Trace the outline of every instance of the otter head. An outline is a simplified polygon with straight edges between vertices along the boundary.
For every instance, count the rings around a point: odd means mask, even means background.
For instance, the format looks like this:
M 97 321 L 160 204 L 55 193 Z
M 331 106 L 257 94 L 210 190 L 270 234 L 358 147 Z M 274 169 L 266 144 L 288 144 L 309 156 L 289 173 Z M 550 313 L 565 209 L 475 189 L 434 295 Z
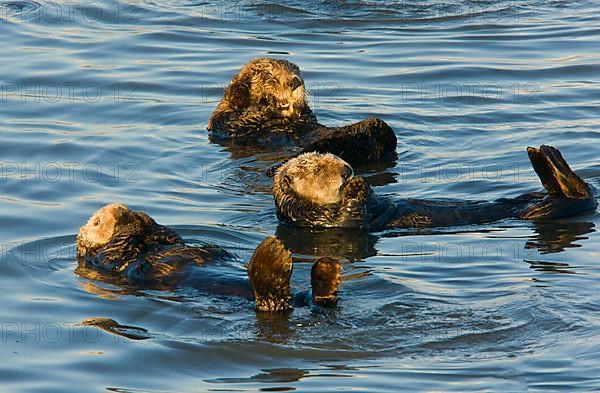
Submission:
M 284 60 L 265 58 L 258 58 L 247 63 L 233 79 L 226 91 L 223 99 L 233 110 L 242 111 L 251 107 L 269 110 L 275 117 L 286 118 L 299 117 L 301 113 L 307 104 L 305 87 L 300 70 L 294 63 Z
M 364 224 L 366 200 L 369 191 L 368 187 L 362 178 L 353 176 L 353 171 L 351 166 L 339 157 L 328 153 L 324 154 L 311 152 L 302 154 L 290 160 L 277 169 L 274 180 L 273 190 L 278 216 L 286 221 L 290 221 L 303 226 L 350 227 L 360 226 Z
M 97 211 L 93 214 L 85 225 L 81 227 L 77 239 L 77 246 L 79 255 L 85 255 L 99 249 L 107 244 L 116 236 L 120 234 L 129 233 L 141 232 L 145 225 L 144 219 L 138 213 L 131 210 L 126 206 L 121 204 L 108 204 Z
M 290 160 L 278 169 L 275 178 L 275 183 L 284 182 L 298 195 L 313 203 L 321 205 L 340 203 L 342 196 L 342 185 L 353 177 L 353 170 L 351 166 L 338 157 L 332 154 L 308 153 L 304 153 Z

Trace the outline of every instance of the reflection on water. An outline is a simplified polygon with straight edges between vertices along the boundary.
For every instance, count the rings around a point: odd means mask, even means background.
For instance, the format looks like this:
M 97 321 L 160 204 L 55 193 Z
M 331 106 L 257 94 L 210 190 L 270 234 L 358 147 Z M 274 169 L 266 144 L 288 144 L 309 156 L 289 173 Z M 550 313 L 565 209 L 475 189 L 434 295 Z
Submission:
M 543 272 L 555 273 L 570 274 L 576 274 L 575 267 L 573 267 L 567 263 L 554 262 L 542 261 L 529 260 L 525 260 L 525 262 L 529 263 L 532 269 Z
M 540 221 L 534 222 L 533 228 L 535 232 L 525 244 L 525 249 L 537 249 L 543 258 L 546 259 L 551 254 L 564 252 L 567 249 L 581 247 L 581 241 L 588 239 L 590 236 L 583 236 L 591 233 L 596 232 L 594 223 L 585 221 L 579 221 L 575 218 L 567 221 L 562 220 L 558 221 Z M 563 262 L 543 260 L 541 259 L 525 259 L 524 262 L 528 263 L 532 269 L 542 272 L 552 273 L 575 274 L 581 268 L 576 261 Z
M 218 170 L 224 185 L 231 189 L 237 189 L 241 187 L 251 191 L 270 194 L 272 189 L 272 180 L 276 171 L 284 162 L 300 153 L 300 150 L 280 151 L 258 147 L 233 145 L 226 148 L 236 162 L 226 164 Z M 396 175 L 392 172 L 396 163 L 395 159 L 390 159 L 372 163 L 354 165 L 354 173 L 364 177 L 371 186 L 383 186 L 396 182 Z
M 555 221 L 536 221 L 533 225 L 533 229 L 536 233 L 532 236 L 532 240 L 526 241 L 525 248 L 537 248 L 543 254 L 555 253 L 565 251 L 566 248 L 581 247 L 577 242 L 590 238 L 584 235 L 595 232 L 595 224 L 591 222 L 570 220 L 571 221 Z
M 258 338 L 272 343 L 287 344 L 295 332 L 292 323 L 289 318 L 289 313 L 272 313 L 256 312 L 256 327 L 258 331 L 257 334 Z
M 246 379 L 238 378 L 224 378 L 212 380 L 211 382 L 224 383 L 262 382 L 278 383 L 287 382 L 292 382 L 300 380 L 309 374 L 308 370 L 303 370 L 292 368 L 282 368 L 278 369 L 268 369 L 261 373 Z M 287 388 L 274 388 L 275 390 L 268 389 L 270 391 L 277 391 L 294 390 L 294 388 L 291 387 Z
M 115 321 L 111 319 L 105 318 L 89 318 L 80 323 L 85 326 L 94 326 L 107 332 L 114 334 L 134 340 L 144 340 L 148 339 L 152 337 L 146 329 L 133 326 L 121 325 Z
M 357 229 L 324 228 L 320 229 L 306 228 L 301 228 L 283 224 L 278 224 L 275 234 L 292 253 L 310 257 L 328 256 L 340 258 L 350 261 L 358 261 L 377 254 L 375 247 L 377 241 L 377 237 L 368 233 L 368 231 Z

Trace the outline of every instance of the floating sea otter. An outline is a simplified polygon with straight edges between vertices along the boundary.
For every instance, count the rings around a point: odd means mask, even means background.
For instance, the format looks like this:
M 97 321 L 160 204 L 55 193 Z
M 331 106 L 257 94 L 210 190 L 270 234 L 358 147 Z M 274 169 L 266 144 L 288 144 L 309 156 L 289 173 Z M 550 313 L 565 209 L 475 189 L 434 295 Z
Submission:
M 394 131 L 383 120 L 372 118 L 344 127 L 327 127 L 319 124 L 306 99 L 306 92 L 300 69 L 290 61 L 265 58 L 258 58 L 247 63 L 233 79 L 225 90 L 223 98 L 211 116 L 207 128 L 212 141 L 220 142 L 224 141 L 245 146 L 287 147 L 298 148 L 302 151 L 312 151 L 333 153 L 354 164 L 365 162 L 372 162 L 394 156 L 397 142 Z
M 394 200 L 376 196 L 361 177 L 354 177 L 352 167 L 341 159 L 331 154 L 306 153 L 290 160 L 278 169 L 275 176 L 273 190 L 278 217 L 281 221 L 299 226 L 320 227 L 361 227 L 375 231 L 391 228 L 418 228 L 452 226 L 483 223 L 512 217 L 523 219 L 558 218 L 595 210 L 597 203 L 589 186 L 572 171 L 558 150 L 549 146 L 542 146 L 538 149 L 528 148 L 529 158 L 547 193 L 530 193 L 511 199 L 500 199 L 493 202 L 464 202 L 430 201 L 414 199 Z
M 112 282 L 152 288 L 170 288 L 185 282 L 204 289 L 213 285 L 206 277 L 206 264 L 213 260 L 234 259 L 233 255 L 218 246 L 210 245 L 201 247 L 187 246 L 180 236 L 169 228 L 157 223 L 145 213 L 132 211 L 127 206 L 119 204 L 109 204 L 98 210 L 80 230 L 77 239 L 78 258 L 80 265 L 109 278 Z M 275 237 L 268 237 L 257 247 L 248 265 L 250 283 L 237 280 L 223 283 L 230 286 L 228 293 L 252 297 L 252 291 L 257 311 L 283 311 L 291 309 L 293 300 L 290 285 L 290 278 L 292 271 L 292 255 Z M 320 305 L 335 303 L 340 282 L 341 267 L 335 259 L 325 257 L 317 259 L 311 270 L 312 301 Z M 299 301 L 305 298 L 306 294 L 298 294 Z M 87 275 L 91 278 L 98 278 L 98 275 Z

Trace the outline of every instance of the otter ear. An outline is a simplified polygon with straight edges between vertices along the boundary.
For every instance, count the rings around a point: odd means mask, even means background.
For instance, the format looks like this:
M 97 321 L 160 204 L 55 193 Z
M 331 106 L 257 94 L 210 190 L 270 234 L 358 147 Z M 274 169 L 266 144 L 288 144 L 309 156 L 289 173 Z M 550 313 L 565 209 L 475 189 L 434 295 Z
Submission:
M 279 163 L 272 166 L 268 169 L 267 168 L 266 175 L 269 177 L 274 177 L 276 174 L 278 169 L 283 166 L 283 163 Z

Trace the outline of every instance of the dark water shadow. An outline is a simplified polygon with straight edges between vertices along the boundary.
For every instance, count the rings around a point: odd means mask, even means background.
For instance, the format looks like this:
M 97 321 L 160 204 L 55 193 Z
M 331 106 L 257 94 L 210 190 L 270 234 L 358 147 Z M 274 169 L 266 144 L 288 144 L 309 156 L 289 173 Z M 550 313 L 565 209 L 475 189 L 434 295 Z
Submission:
M 352 377 L 352 375 L 330 372 L 318 372 L 313 374 L 312 371 L 317 371 L 315 370 L 294 368 L 272 368 L 270 369 L 261 369 L 262 372 L 246 378 L 220 378 L 209 380 L 205 380 L 205 382 L 218 383 L 247 383 L 251 382 L 258 383 L 262 382 L 271 383 L 285 383 L 298 382 L 305 378 L 314 377 Z M 260 388 L 259 391 L 282 391 L 297 390 L 293 387 L 275 387 L 271 388 Z M 353 368 L 348 368 L 342 365 L 335 368 L 331 368 L 344 371 Z
M 576 242 L 588 239 L 586 235 L 596 231 L 594 223 L 586 221 L 544 220 L 546 221 L 537 221 L 533 223 L 534 236 L 525 243 L 525 249 L 537 249 L 541 255 L 560 253 L 564 252 L 568 249 L 582 247 L 582 245 Z M 549 273 L 572 274 L 578 274 L 577 270 L 581 267 L 568 263 L 556 261 L 549 261 L 528 258 L 523 261 L 529 264 L 530 268 L 540 272 Z
M 530 240 L 526 242 L 525 249 L 537 249 L 540 253 L 545 254 L 562 252 L 569 248 L 582 247 L 575 242 L 589 238 L 585 235 L 596 231 L 594 223 L 586 221 L 573 221 L 551 220 L 533 221 L 533 229 L 535 233 Z
M 572 274 L 576 274 L 578 273 L 574 270 L 578 267 L 567 263 L 536 260 L 523 260 L 530 265 L 530 268 L 540 272 L 551 273 Z M 538 282 L 542 282 L 539 279 Z
M 257 338 L 271 343 L 282 344 L 287 344 L 295 334 L 294 324 L 291 321 L 291 316 L 292 312 L 273 313 L 267 312 L 256 312 L 256 320 L 255 324 L 257 331 Z
M 220 177 L 244 184 L 244 188 L 261 193 L 271 193 L 272 179 L 277 169 L 285 162 L 301 153 L 302 149 L 288 148 L 281 149 L 262 147 L 232 145 L 234 144 L 221 144 L 230 155 L 229 162 L 221 164 L 222 173 Z M 353 165 L 354 173 L 361 176 L 372 186 L 376 187 L 396 183 L 396 174 L 390 171 L 396 166 L 396 156 L 392 156 L 388 159 L 371 163 Z M 240 184 L 236 184 L 236 189 Z
M 321 229 L 301 228 L 291 226 L 283 224 L 278 224 L 275 235 L 292 253 L 312 257 L 328 256 L 332 257 L 345 259 L 351 261 L 363 260 L 369 257 L 377 255 L 377 250 L 375 247 L 378 237 L 369 233 L 363 229 L 340 228 L 325 228 Z

